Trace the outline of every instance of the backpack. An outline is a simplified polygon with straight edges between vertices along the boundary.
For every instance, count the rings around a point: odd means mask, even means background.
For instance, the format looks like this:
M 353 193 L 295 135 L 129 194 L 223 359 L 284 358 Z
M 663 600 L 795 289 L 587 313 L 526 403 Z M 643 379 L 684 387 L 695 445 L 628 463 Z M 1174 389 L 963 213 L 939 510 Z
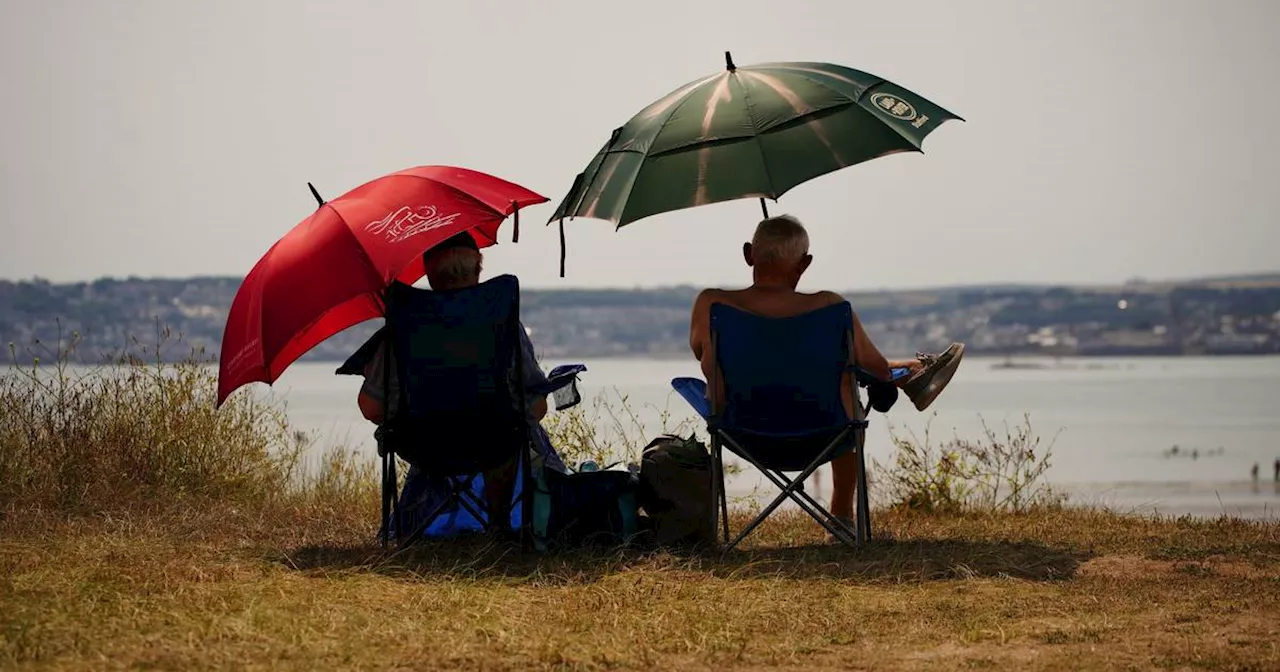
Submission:
M 638 480 L 630 471 L 607 470 L 567 473 L 539 467 L 536 471 L 532 523 L 535 546 L 540 552 L 550 546 L 611 545 L 627 543 L 637 533 L 639 521 L 638 503 L 636 495 Z
M 654 540 L 659 545 L 691 545 L 714 544 L 716 535 L 715 504 L 712 497 L 712 477 L 710 455 L 705 445 L 692 435 L 686 439 L 673 435 L 663 435 L 649 443 L 644 450 L 640 467 L 639 498 L 640 504 L 649 518 Z

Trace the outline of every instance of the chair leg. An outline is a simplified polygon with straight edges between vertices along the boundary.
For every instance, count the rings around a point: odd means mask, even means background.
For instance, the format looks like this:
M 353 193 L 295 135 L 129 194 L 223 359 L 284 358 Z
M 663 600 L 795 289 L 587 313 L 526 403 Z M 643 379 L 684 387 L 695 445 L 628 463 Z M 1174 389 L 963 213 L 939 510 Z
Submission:
M 711 465 L 712 469 L 711 478 L 712 494 L 710 514 L 712 518 L 712 527 L 713 535 L 720 536 L 723 529 L 722 544 L 728 542 L 730 533 L 725 492 L 725 486 L 723 466 L 723 447 L 718 434 L 713 431 L 711 435 Z
M 866 475 L 865 444 L 864 440 L 857 440 L 855 446 L 857 451 L 859 466 L 857 489 L 858 493 L 856 520 L 858 541 L 860 546 L 870 541 L 871 537 L 870 511 L 867 474 Z
M 719 466 L 719 500 L 720 516 L 723 522 L 723 535 L 726 542 L 730 536 L 729 518 L 729 514 L 727 506 L 727 487 L 725 477 L 724 466 L 723 447 L 719 450 L 717 459 Z
M 731 548 L 742 541 L 747 536 L 782 504 L 789 498 L 793 501 L 822 527 L 844 544 L 857 547 L 856 539 L 849 538 L 849 532 L 842 522 L 816 502 L 802 487 L 805 476 L 789 479 L 782 474 L 760 469 L 782 492 L 746 527 L 739 534 L 727 548 Z
M 487 505 L 479 501 L 470 493 L 469 488 L 470 480 L 467 484 L 458 489 L 455 498 L 459 505 L 479 521 L 481 522 L 483 528 L 487 531 L 492 531 L 497 523 L 493 519 L 495 512 L 489 511 Z
M 400 493 L 399 482 L 396 463 L 396 456 L 393 454 L 388 454 L 388 477 L 391 495 L 390 504 L 392 519 L 394 522 L 394 530 L 397 535 L 401 533 L 405 527 L 402 508 L 400 504 Z
M 460 482 L 452 478 L 444 479 L 449 490 L 436 505 L 421 518 L 409 535 L 402 538 L 397 547 L 402 549 L 417 541 L 426 529 L 438 519 L 449 505 L 455 502 L 479 521 L 487 527 L 487 517 L 480 513 L 486 509 L 484 504 L 476 501 L 469 491 L 475 479 L 474 475 Z
M 388 461 L 391 457 L 390 452 L 382 456 L 381 469 L 382 473 L 381 494 L 381 526 L 380 541 L 384 549 L 388 546 L 391 536 L 391 510 L 390 502 L 393 495 L 390 491 L 394 486 L 388 483 L 389 469 Z
M 522 550 L 534 550 L 535 544 L 533 522 L 533 497 L 535 486 L 534 472 L 535 462 L 531 449 L 526 449 L 523 454 L 524 470 L 517 475 L 520 481 L 519 505 L 521 509 L 521 520 L 519 532 Z
M 730 533 L 729 522 L 729 514 L 727 506 L 727 488 L 722 485 L 720 495 L 720 507 L 723 524 L 724 537 L 727 541 Z M 722 483 L 723 485 L 723 476 L 722 478 Z
M 823 507 L 802 489 L 798 489 L 793 492 L 792 499 L 834 537 L 844 545 L 857 548 L 859 544 L 856 537 L 856 533 L 846 527 L 844 523 Z
M 807 493 L 803 491 L 803 483 L 822 465 L 829 461 L 830 456 L 848 437 L 848 429 L 832 440 L 824 450 L 802 471 L 793 479 L 788 479 L 779 472 L 775 472 L 764 467 L 751 457 L 749 452 L 729 439 L 738 453 L 783 491 L 730 542 L 726 545 L 725 550 L 731 549 L 743 540 L 784 502 L 789 498 L 794 501 L 817 522 L 844 543 L 848 543 L 847 532 L 842 524 L 829 512 L 817 505 Z
M 727 543 L 725 550 L 730 550 L 743 540 L 762 523 L 783 503 L 788 499 L 795 501 L 795 494 L 798 490 L 795 479 L 789 482 L 784 478 L 780 484 L 778 478 L 766 471 L 766 473 L 782 491 L 770 504 L 749 523 L 744 527 L 732 541 Z M 819 519 L 820 524 L 825 524 Z

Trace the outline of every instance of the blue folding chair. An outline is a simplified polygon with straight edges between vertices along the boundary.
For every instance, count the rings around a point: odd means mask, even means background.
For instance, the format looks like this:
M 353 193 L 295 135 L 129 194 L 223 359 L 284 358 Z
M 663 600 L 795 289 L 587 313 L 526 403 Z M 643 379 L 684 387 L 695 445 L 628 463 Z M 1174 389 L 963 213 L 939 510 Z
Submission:
M 387 367 L 394 359 L 401 399 L 379 428 L 380 452 L 383 457 L 383 542 L 393 529 L 390 518 L 396 497 L 395 454 L 448 485 L 448 491 L 432 509 L 416 519 L 416 528 L 400 540 L 413 541 L 442 513 L 462 508 L 489 530 L 507 526 L 511 521 L 494 519 L 476 481 L 481 473 L 515 460 L 518 477 L 514 485 L 513 518 L 526 542 L 530 512 L 530 434 L 526 416 L 519 334 L 519 282 L 514 276 L 502 275 L 470 288 L 451 291 L 428 291 L 397 283 L 388 290 L 386 301 L 386 327 L 394 358 L 383 358 Z M 394 530 L 404 532 L 398 510 Z
M 386 293 L 386 323 L 335 371 L 339 375 L 362 375 L 380 346 L 388 342 L 396 356 L 384 359 L 384 384 L 389 385 L 391 360 L 395 361 L 400 398 L 409 400 L 381 425 L 376 433 L 382 464 L 382 521 L 379 536 L 385 546 L 393 537 L 406 544 L 423 536 L 447 536 L 465 531 L 492 528 L 503 521 L 489 521 L 481 471 L 517 456 L 519 477 L 514 487 L 511 526 L 527 533 L 529 523 L 528 506 L 531 465 L 526 448 L 532 443 L 544 452 L 553 451 L 544 434 L 531 432 L 523 412 L 528 396 L 553 395 L 557 411 L 580 403 L 576 380 L 587 367 L 577 364 L 554 367 L 543 384 L 522 390 L 523 362 L 519 349 L 519 286 L 516 277 L 502 275 L 476 287 L 446 292 L 420 290 L 398 283 Z M 406 483 L 405 491 L 399 492 L 396 461 L 398 455 L 419 469 L 423 477 Z
M 710 386 L 698 378 L 676 378 L 671 385 L 707 421 L 711 442 L 713 497 L 718 500 L 716 527 L 722 522 L 725 550 L 732 549 L 789 498 L 840 541 L 856 547 L 869 540 L 871 532 L 863 446 L 867 424 L 855 376 L 850 376 L 849 388 L 854 404 L 853 418 L 848 417 L 841 400 L 844 372 L 854 370 L 852 308 L 847 301 L 789 318 L 766 318 L 720 304 L 710 306 L 711 355 L 716 361 L 715 374 L 723 383 L 724 402 L 715 398 L 717 387 L 714 375 Z M 724 482 L 723 451 L 725 447 L 752 465 L 782 490 L 731 542 Z M 853 449 L 860 462 L 855 530 L 851 530 L 803 490 L 805 480 L 821 466 Z M 788 479 L 786 472 L 799 473 Z

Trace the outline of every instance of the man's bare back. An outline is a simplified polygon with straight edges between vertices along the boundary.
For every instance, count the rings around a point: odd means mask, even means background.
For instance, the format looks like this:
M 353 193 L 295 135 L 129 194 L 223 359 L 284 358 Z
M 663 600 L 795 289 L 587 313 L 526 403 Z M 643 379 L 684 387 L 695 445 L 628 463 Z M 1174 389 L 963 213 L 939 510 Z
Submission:
M 752 286 L 737 290 L 711 289 L 706 290 L 710 303 L 722 303 L 763 317 L 776 318 L 790 317 L 842 302 L 843 298 L 834 292 L 824 291 L 811 293 L 801 292 L 786 288 Z
M 701 361 L 704 375 L 711 377 L 711 358 L 703 358 L 703 352 L 710 347 L 710 305 L 721 303 L 762 317 L 777 318 L 793 317 L 845 301 L 840 294 L 828 291 L 809 293 L 796 291 L 787 287 L 754 284 L 750 287 L 738 290 L 708 289 L 701 292 L 695 301 L 692 316 L 690 345 L 696 358 Z M 867 337 L 855 313 L 853 317 L 855 336 L 855 358 L 859 366 L 873 375 L 886 380 L 890 377 L 889 364 Z

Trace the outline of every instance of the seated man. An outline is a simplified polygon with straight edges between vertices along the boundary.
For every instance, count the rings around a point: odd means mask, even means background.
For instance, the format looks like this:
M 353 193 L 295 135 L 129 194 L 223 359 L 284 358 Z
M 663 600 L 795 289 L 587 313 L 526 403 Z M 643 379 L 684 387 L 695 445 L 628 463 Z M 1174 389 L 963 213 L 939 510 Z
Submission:
M 482 255 L 470 234 L 465 232 L 451 237 L 424 253 L 423 258 L 426 277 L 431 288 L 437 291 L 462 289 L 478 285 L 482 266 Z M 394 358 L 389 368 L 389 381 L 383 381 L 384 372 L 388 370 L 384 363 L 385 345 L 380 345 L 364 369 L 365 380 L 356 400 L 363 416 L 373 423 L 381 423 L 387 408 L 397 408 L 399 390 Z M 499 517 L 497 512 L 508 511 L 513 495 L 516 464 L 514 460 L 484 474 L 485 496 L 490 511 Z M 533 444 L 545 460 L 545 466 L 561 471 L 566 469 L 538 423 L 549 411 L 545 395 L 527 395 L 527 418 Z M 536 360 L 533 347 L 526 331 L 521 324 L 520 342 L 525 390 L 547 385 L 547 378 Z M 424 499 L 432 495 L 423 474 L 413 466 L 406 478 L 405 491 L 410 498 Z M 384 399 L 384 384 L 391 399 Z
M 744 244 L 743 251 L 746 262 L 753 270 L 753 285 L 741 290 L 706 289 L 698 295 L 693 308 L 690 335 L 690 345 L 708 381 L 713 379 L 714 360 L 710 353 L 710 305 L 720 303 L 761 316 L 778 318 L 794 316 L 845 301 L 840 295 L 827 291 L 809 294 L 796 291 L 800 278 L 812 262 L 807 231 L 796 218 L 785 215 L 763 220 L 758 226 L 751 242 Z M 919 411 L 927 408 L 951 379 L 963 356 L 964 345 L 956 343 L 939 355 L 919 355 L 913 360 L 888 362 L 870 340 L 854 314 L 854 360 L 858 369 L 874 377 L 873 387 L 891 381 L 911 399 Z M 856 454 L 849 452 L 832 461 L 833 481 L 832 514 L 847 519 L 852 518 L 858 465 Z M 852 395 L 847 384 L 841 389 L 846 411 L 853 417 Z

